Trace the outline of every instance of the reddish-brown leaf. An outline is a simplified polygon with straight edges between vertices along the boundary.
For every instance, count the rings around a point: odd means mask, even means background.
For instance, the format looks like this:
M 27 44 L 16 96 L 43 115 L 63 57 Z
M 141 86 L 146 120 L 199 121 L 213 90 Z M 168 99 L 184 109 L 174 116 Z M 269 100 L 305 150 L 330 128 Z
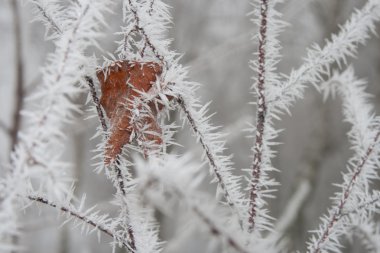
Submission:
M 162 72 L 162 68 L 159 64 L 152 62 L 118 61 L 106 69 L 97 71 L 97 76 L 101 85 L 102 94 L 100 99 L 100 103 L 105 111 L 110 121 L 110 135 L 107 141 L 104 164 L 108 165 L 114 161 L 121 152 L 124 145 L 128 144 L 133 130 L 138 131 L 135 126 L 131 125 L 131 113 L 132 105 L 131 101 L 140 96 L 139 91 L 148 92 L 151 88 L 156 79 Z M 142 119 L 142 124 L 149 127 L 147 130 L 156 133 L 142 135 L 140 142 L 144 143 L 151 142 L 158 144 L 162 144 L 161 134 L 161 130 L 156 120 L 157 112 L 151 104 L 152 114 Z M 146 154 L 146 147 L 143 147 Z M 163 109 L 160 106 L 159 110 Z

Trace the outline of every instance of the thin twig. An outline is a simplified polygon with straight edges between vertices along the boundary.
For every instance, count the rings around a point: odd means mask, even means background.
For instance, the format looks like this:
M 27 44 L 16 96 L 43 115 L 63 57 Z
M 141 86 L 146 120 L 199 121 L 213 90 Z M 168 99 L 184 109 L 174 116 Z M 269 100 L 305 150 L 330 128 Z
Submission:
M 148 13 L 151 17 L 154 9 L 153 8 L 153 7 L 155 0 L 151 0 L 150 3 L 150 7 Z
M 102 128 L 105 135 L 107 134 L 108 129 L 104 114 L 100 104 L 99 98 L 98 98 L 96 90 L 93 79 L 89 76 L 85 76 L 85 78 L 89 87 L 93 102 L 95 105 L 100 123 L 101 123 Z
M 258 204 L 258 193 L 260 190 L 260 184 L 259 184 L 261 175 L 263 150 L 263 138 L 265 129 L 266 115 L 267 107 L 266 107 L 265 84 L 265 76 L 266 68 L 265 70 L 266 51 L 265 51 L 267 32 L 267 20 L 268 4 L 268 0 L 261 0 L 260 9 L 260 23 L 259 50 L 258 81 L 257 96 L 258 94 L 257 111 L 256 136 L 254 147 L 254 156 L 252 168 L 252 177 L 250 194 L 249 215 L 248 221 L 249 225 L 248 230 L 251 231 L 255 228 Z
M 104 132 L 106 134 L 108 129 L 103 111 L 102 110 L 96 90 L 93 79 L 89 76 L 85 76 L 85 80 L 86 80 L 89 87 L 92 98 L 93 101 L 96 107 L 98 116 Z M 62 30 L 54 20 L 53 18 L 48 15 L 42 7 L 35 2 L 34 2 L 36 6 L 41 13 L 41 14 L 50 24 L 59 35 L 62 35 Z M 77 1 L 72 1 L 79 5 L 81 4 Z
M 46 20 L 50 23 L 51 27 L 59 34 L 61 34 L 63 33 L 62 29 L 61 29 L 50 15 L 48 15 L 44 9 L 38 2 L 34 1 L 33 2 L 38 10 L 45 19 Z
M 104 132 L 105 137 L 107 137 L 107 132 L 108 128 L 106 122 L 104 114 L 100 105 L 99 99 L 97 95 L 96 90 L 93 79 L 89 76 L 85 76 L 86 81 L 89 86 L 92 98 L 97 110 L 98 116 Z M 49 16 L 45 11 L 38 3 L 34 2 L 37 8 L 41 13 L 43 17 L 47 20 L 56 32 L 60 35 L 62 35 L 62 30 L 59 26 L 54 20 L 54 18 Z M 114 166 L 117 177 L 117 181 L 118 189 L 124 197 L 127 194 L 124 188 L 125 184 L 122 172 L 118 166 Z M 134 253 L 136 251 L 135 240 L 133 230 L 128 223 L 128 233 L 130 241 L 130 247 Z M 126 210 L 128 210 L 128 206 L 124 202 Z M 87 5 L 85 12 L 89 9 Z M 118 165 L 120 163 L 117 161 Z
M 141 26 L 140 22 L 140 18 L 137 12 L 137 10 L 135 6 L 133 5 L 132 0 L 128 0 L 128 2 L 130 6 L 131 12 L 134 17 L 136 23 L 135 26 L 133 30 L 140 31 L 140 33 L 144 38 L 146 43 L 144 44 L 144 48 L 146 44 L 152 51 L 156 58 L 167 65 L 167 64 L 164 60 L 164 56 L 159 53 L 157 49 L 153 44 L 150 39 L 145 30 L 144 27 Z M 153 5 L 153 0 L 151 3 L 151 8 Z
M 13 16 L 14 38 L 15 50 L 14 55 L 15 53 L 15 103 L 13 115 L 12 125 L 9 130 L 10 137 L 11 141 L 10 146 L 10 152 L 12 153 L 16 146 L 18 139 L 18 134 L 21 127 L 21 111 L 23 106 L 24 98 L 24 70 L 22 55 L 22 42 L 21 19 L 18 1 L 11 1 L 11 4 Z M 17 246 L 19 239 L 19 235 L 12 235 L 12 244 Z M 16 250 L 11 252 L 17 252 Z M 11 159 L 11 156 L 8 157 Z
M 12 125 L 10 129 L 11 133 L 11 150 L 15 150 L 14 149 L 17 143 L 18 135 L 21 125 L 21 115 L 20 113 L 22 109 L 23 105 L 23 101 L 24 93 L 23 89 L 24 83 L 24 75 L 22 53 L 22 46 L 21 27 L 20 12 L 18 4 L 18 1 L 11 1 L 13 14 L 14 32 L 15 54 L 15 71 L 16 69 L 15 76 L 15 99 L 16 101 L 14 109 Z
M 361 204 L 355 208 L 355 209 L 344 212 L 341 213 L 341 217 L 346 216 L 353 213 L 357 213 L 357 212 L 366 208 L 370 206 L 378 204 L 380 201 L 380 195 L 377 195 L 370 200 L 366 202 Z
M 321 245 L 328 239 L 332 229 L 342 216 L 344 209 L 346 203 L 351 194 L 353 188 L 358 178 L 361 173 L 364 166 L 369 159 L 373 152 L 377 143 L 378 143 L 380 136 L 380 131 L 378 131 L 373 142 L 366 151 L 364 156 L 359 161 L 349 182 L 343 190 L 341 199 L 339 203 L 336 207 L 334 212 L 330 218 L 328 223 L 325 227 L 322 234 L 316 243 L 316 247 L 309 252 L 320 253 L 322 249 L 321 250 Z
M 178 199 L 178 200 L 185 201 L 186 204 L 191 210 L 209 229 L 211 234 L 214 236 L 223 238 L 227 244 L 238 252 L 243 253 L 248 253 L 249 251 L 245 249 L 243 245 L 230 235 L 221 228 L 217 224 L 213 219 L 213 218 L 209 216 L 196 205 L 192 204 L 191 201 L 187 201 L 188 197 L 184 194 L 182 190 L 174 185 L 170 185 L 169 188 L 172 190 L 168 193 L 174 194 Z M 146 191 L 151 188 L 156 184 L 160 184 L 158 183 L 164 184 L 160 178 L 150 174 L 150 178 L 141 186 L 141 194 L 146 195 Z
M 69 207 L 58 205 L 50 201 L 45 198 L 36 196 L 28 196 L 27 198 L 32 201 L 35 201 L 49 206 L 60 210 L 94 227 L 100 231 L 110 236 L 118 241 L 122 241 L 123 246 L 131 252 L 135 251 L 130 247 L 128 243 L 123 241 L 123 238 L 117 236 L 115 232 L 104 227 L 103 225 L 99 224 L 95 221 L 76 211 L 70 209 Z
M 290 228 L 290 227 L 294 225 L 296 221 L 298 216 L 309 196 L 312 188 L 311 184 L 308 179 L 304 179 L 304 180 L 300 182 L 296 190 L 292 196 L 289 200 L 282 214 L 278 219 L 276 223 L 274 231 L 275 231 L 281 235 L 285 234 Z
M 124 201 L 125 215 L 127 217 L 123 217 L 126 219 L 127 231 L 129 239 L 128 244 L 129 242 L 130 246 L 133 250 L 133 253 L 137 251 L 134 231 L 129 221 L 129 207 L 126 201 Z M 121 169 L 119 168 L 120 164 L 120 162 L 119 157 L 115 160 L 116 165 L 114 167 L 117 174 L 117 181 L 119 190 L 124 198 L 126 197 L 125 184 L 125 180 L 122 173 Z
M 179 96 L 177 101 L 179 105 L 185 114 L 190 125 L 196 135 L 199 136 L 199 141 L 206 154 L 206 156 L 214 172 L 216 178 L 220 187 L 222 190 L 227 201 L 229 205 L 232 209 L 236 209 L 234 202 L 234 200 L 230 195 L 225 182 L 221 174 L 220 173 L 221 169 L 217 166 L 216 161 L 216 159 L 211 151 L 210 147 L 205 143 L 203 135 L 199 130 L 197 125 L 193 117 L 188 109 L 186 104 L 182 96 Z

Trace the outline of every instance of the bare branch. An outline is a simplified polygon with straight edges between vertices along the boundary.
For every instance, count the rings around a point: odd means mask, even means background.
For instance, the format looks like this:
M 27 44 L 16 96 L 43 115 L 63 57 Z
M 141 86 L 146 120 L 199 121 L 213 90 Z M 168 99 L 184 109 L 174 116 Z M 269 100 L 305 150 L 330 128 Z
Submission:
M 305 179 L 298 185 L 298 187 L 288 202 L 283 213 L 277 221 L 274 231 L 278 232 L 278 233 L 282 234 L 289 230 L 289 229 L 295 222 L 299 213 L 310 194 L 312 189 L 309 180 Z

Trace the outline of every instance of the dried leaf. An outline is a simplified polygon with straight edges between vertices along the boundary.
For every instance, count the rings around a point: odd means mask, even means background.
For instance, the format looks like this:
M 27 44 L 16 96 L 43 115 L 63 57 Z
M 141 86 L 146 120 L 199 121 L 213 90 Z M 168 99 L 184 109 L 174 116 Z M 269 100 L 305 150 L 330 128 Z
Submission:
M 132 132 L 136 132 L 139 137 L 138 141 L 143 144 L 152 143 L 158 145 L 162 143 L 161 134 L 161 129 L 156 120 L 158 111 L 150 104 L 152 115 L 143 118 L 141 123 L 146 127 L 145 131 L 153 134 L 140 135 L 139 130 L 136 126 L 131 125 L 132 101 L 137 97 L 141 97 L 140 92 L 148 92 L 151 88 L 156 79 L 162 72 L 162 68 L 158 63 L 150 62 L 122 61 L 117 61 L 108 68 L 97 71 L 97 76 L 101 85 L 102 95 L 100 99 L 100 103 L 105 111 L 110 121 L 111 133 L 108 139 L 105 154 L 105 159 L 104 163 L 108 165 L 115 160 L 122 150 L 123 146 L 130 142 Z M 148 145 L 143 145 L 144 153 L 147 153 Z

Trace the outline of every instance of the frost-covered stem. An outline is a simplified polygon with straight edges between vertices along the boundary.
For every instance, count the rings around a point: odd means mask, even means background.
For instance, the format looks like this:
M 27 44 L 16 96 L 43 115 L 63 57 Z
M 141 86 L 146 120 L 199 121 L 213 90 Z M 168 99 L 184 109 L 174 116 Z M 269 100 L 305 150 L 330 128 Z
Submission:
M 204 140 L 203 134 L 200 132 L 198 127 L 193 117 L 190 112 L 187 108 L 187 106 L 184 100 L 181 96 L 179 96 L 177 101 L 187 118 L 189 123 L 193 130 L 195 134 L 199 137 L 199 141 L 203 149 L 204 149 L 209 162 L 213 170 L 217 180 L 229 205 L 231 208 L 235 209 L 234 201 L 231 197 L 228 190 L 227 189 L 226 184 L 220 172 L 222 170 L 216 165 L 215 158 L 209 147 Z
M 100 224 L 99 224 L 94 220 L 90 219 L 81 213 L 71 209 L 71 208 L 66 206 L 58 205 L 53 202 L 52 202 L 45 198 L 37 196 L 28 196 L 27 198 L 32 201 L 35 201 L 60 210 L 65 213 L 69 214 L 69 215 L 74 217 L 79 220 L 92 226 L 98 230 L 106 234 L 119 241 L 123 240 L 122 239 L 122 238 L 117 237 L 117 235 L 113 231 L 106 228 Z M 123 242 L 123 246 L 131 252 L 134 252 L 128 244 L 129 243 Z
M 296 98 L 301 98 L 307 83 L 317 84 L 323 79 L 322 74 L 328 74 L 329 65 L 335 62 L 339 64 L 346 63 L 346 58 L 354 56 L 359 45 L 363 45 L 370 37 L 370 33 L 375 33 L 375 23 L 380 21 L 380 3 L 376 0 L 368 0 L 361 10 L 354 12 L 351 16 L 341 28 L 339 33 L 333 35 L 323 48 L 319 48 L 316 44 L 310 49 L 304 63 L 296 70 L 292 71 L 288 79 L 281 88 L 277 95 L 267 102 L 271 104 L 275 107 L 283 108 L 286 112 L 290 104 L 295 102 Z M 287 105 L 284 109 L 284 101 Z
M 104 114 L 101 108 L 100 103 L 92 77 L 88 76 L 85 76 L 85 79 L 90 89 L 91 96 L 96 108 L 98 116 L 99 119 L 104 133 L 106 133 L 108 129 L 105 118 Z M 42 15 L 46 20 L 46 21 L 50 23 L 51 27 L 58 33 L 56 34 L 62 35 L 62 30 L 55 21 L 53 17 L 49 16 L 46 12 L 36 1 L 33 2 Z M 79 2 L 77 1 L 73 1 L 80 6 L 81 6 Z
M 128 0 L 128 5 L 129 3 L 130 8 L 136 23 L 134 28 L 136 31 L 140 31 L 141 35 L 143 36 L 147 46 L 150 48 L 156 57 L 156 58 L 162 62 L 164 62 L 164 56 L 159 53 L 157 49 L 152 43 L 144 28 L 144 27 L 141 26 L 140 22 L 140 18 L 137 11 L 136 7 L 132 2 L 132 0 Z M 153 11 L 152 7 L 154 3 L 154 1 L 153 0 L 150 4 L 150 12 Z M 125 41 L 127 41 L 126 38 Z
M 379 140 L 380 136 L 380 131 L 378 131 L 373 142 L 366 151 L 364 156 L 360 159 L 349 182 L 343 191 L 341 199 L 338 205 L 333 213 L 330 217 L 328 222 L 325 226 L 321 235 L 319 239 L 317 240 L 315 248 L 310 250 L 311 253 L 321 253 L 321 246 L 325 241 L 329 239 L 330 233 L 334 226 L 343 215 L 343 210 L 348 199 L 349 198 L 356 181 L 362 171 L 363 168 L 373 152 L 375 147 Z
M 254 147 L 254 156 L 252 168 L 252 174 L 250 196 L 249 212 L 248 221 L 249 225 L 248 230 L 251 231 L 255 228 L 255 222 L 257 211 L 258 204 L 257 203 L 258 191 L 260 191 L 259 187 L 259 183 L 261 174 L 261 169 L 263 152 L 263 139 L 265 128 L 266 114 L 265 79 L 265 69 L 266 51 L 265 51 L 267 31 L 267 22 L 268 0 L 262 0 L 260 6 L 260 18 L 259 45 L 258 74 L 257 95 L 258 93 L 257 110 L 256 137 Z
M 360 221 L 355 225 L 351 228 L 353 233 L 362 241 L 362 245 L 366 247 L 366 250 L 367 248 L 369 252 L 376 252 L 376 253 L 380 252 L 380 247 L 379 238 L 380 232 L 379 227 L 379 223 L 375 221 L 375 217 L 371 217 L 367 222 L 362 222 Z
M 224 233 L 224 231 L 220 230 L 216 225 L 205 213 L 200 210 L 197 206 L 193 205 L 191 208 L 192 210 L 204 224 L 208 227 L 209 227 L 210 231 L 213 236 L 220 236 L 224 238 L 229 246 L 236 250 L 237 252 L 244 253 L 248 253 L 248 251 L 243 248 L 236 240 L 229 235 Z
M 344 212 L 342 212 L 341 216 L 346 216 L 353 213 L 356 213 L 361 210 L 366 209 L 370 206 L 376 205 L 379 201 L 380 203 L 380 195 L 379 195 L 372 198 L 368 201 L 364 203 L 359 205 L 360 206 L 355 207 L 355 209 Z
M 153 9 L 153 7 L 155 0 L 151 0 L 150 5 L 149 12 L 148 10 L 149 15 L 152 15 Z
M 89 76 L 85 76 L 85 79 L 90 89 L 91 96 L 94 104 L 96 108 L 99 120 L 101 124 L 104 134 L 105 136 L 108 130 L 108 129 L 103 111 L 100 104 L 99 98 L 97 94 L 93 79 Z M 62 30 L 55 21 L 53 17 L 49 16 L 46 12 L 38 3 L 38 2 L 35 1 L 33 2 L 42 15 L 50 24 L 56 31 L 59 35 L 62 35 Z M 122 174 L 119 168 L 117 166 L 115 169 L 117 174 L 119 185 L 119 189 L 125 196 L 124 184 L 122 178 Z M 79 2 L 75 1 L 79 6 L 81 6 Z
M 55 83 L 59 83 L 64 76 L 64 73 L 67 67 L 67 63 L 69 60 L 69 56 L 73 53 L 72 51 L 72 47 L 74 42 L 77 35 L 78 30 L 82 22 L 83 17 L 86 16 L 87 13 L 89 9 L 89 5 L 87 5 L 85 9 L 83 11 L 79 16 L 77 21 L 73 28 L 71 35 L 70 33 L 71 38 L 69 39 L 66 47 L 63 53 L 63 58 L 61 64 L 61 66 L 54 77 L 52 79 Z M 52 110 L 52 108 L 55 104 L 54 100 L 49 107 L 49 109 L 44 111 L 44 112 L 37 124 L 40 128 L 46 125 L 46 123 L 48 119 L 49 114 Z M 29 150 L 29 155 L 28 159 L 34 159 L 33 155 L 32 154 L 32 149 L 36 147 L 38 139 L 40 136 L 37 137 L 37 138 L 32 141 Z
M 38 1 L 34 1 L 31 3 L 33 3 L 44 18 L 49 22 L 51 26 L 58 34 L 62 34 L 63 32 L 62 30 L 57 24 L 54 20 L 54 18 L 49 15 L 41 5 Z
M 216 222 L 208 215 L 203 211 L 196 205 L 191 202 L 182 190 L 177 187 L 173 185 L 169 185 L 171 190 L 170 193 L 174 194 L 179 200 L 184 201 L 191 210 L 200 220 L 205 225 L 209 228 L 210 232 L 213 236 L 219 237 L 225 240 L 227 244 L 238 252 L 243 253 L 248 253 L 248 251 L 235 239 L 218 226 Z M 160 183 L 165 184 L 160 178 L 151 175 L 149 179 L 146 182 L 141 188 L 143 194 L 149 188 L 156 184 Z
M 100 104 L 99 98 L 98 98 L 96 90 L 93 79 L 89 76 L 86 76 L 85 78 L 87 83 L 89 87 L 93 102 L 95 105 L 97 111 L 98 117 L 102 127 L 104 134 L 106 134 L 108 130 L 108 129 L 103 111 Z
M 108 130 L 108 128 L 104 114 L 100 104 L 99 98 L 97 94 L 93 79 L 89 76 L 85 76 L 85 79 L 90 89 L 91 96 L 94 104 L 96 108 L 99 120 L 101 124 L 103 131 L 103 135 L 106 137 Z M 125 185 L 124 180 L 121 169 L 117 166 L 113 166 L 116 173 L 116 178 L 118 190 L 124 198 L 126 196 Z M 54 18 L 49 16 L 41 6 L 36 2 L 34 2 L 38 9 L 46 20 L 47 20 L 57 33 L 57 34 L 62 35 L 62 30 L 54 20 Z M 130 241 L 129 243 L 132 250 L 134 253 L 136 250 L 136 248 L 134 232 L 129 223 L 128 226 L 128 234 Z M 126 212 L 125 216 L 129 216 L 127 203 L 124 202 Z M 79 2 L 75 1 L 79 6 L 80 6 Z M 120 163 L 117 161 L 118 165 Z M 124 218 L 129 219 L 129 217 Z
M 124 218 L 127 224 L 127 231 L 129 239 L 130 248 L 133 249 L 133 252 L 136 252 L 136 245 L 134 231 L 129 221 L 129 215 L 130 217 L 129 211 L 129 207 L 126 201 L 127 200 L 123 201 L 124 213 L 125 217 Z M 118 157 L 116 161 L 117 166 L 113 166 L 115 167 L 117 184 L 120 192 L 124 198 L 125 199 L 126 197 L 125 184 L 123 175 L 121 169 L 119 168 L 120 162 Z
M 19 11 L 18 1 L 11 1 L 12 6 L 14 29 L 15 56 L 15 81 L 16 85 L 15 94 L 15 99 L 16 103 L 14 109 L 13 119 L 13 123 L 11 129 L 11 151 L 15 148 L 17 141 L 18 137 L 18 133 L 20 129 L 21 125 L 21 115 L 20 113 L 23 106 L 24 90 L 23 92 L 24 80 L 24 73 L 23 66 L 22 51 L 21 24 L 20 9 Z

